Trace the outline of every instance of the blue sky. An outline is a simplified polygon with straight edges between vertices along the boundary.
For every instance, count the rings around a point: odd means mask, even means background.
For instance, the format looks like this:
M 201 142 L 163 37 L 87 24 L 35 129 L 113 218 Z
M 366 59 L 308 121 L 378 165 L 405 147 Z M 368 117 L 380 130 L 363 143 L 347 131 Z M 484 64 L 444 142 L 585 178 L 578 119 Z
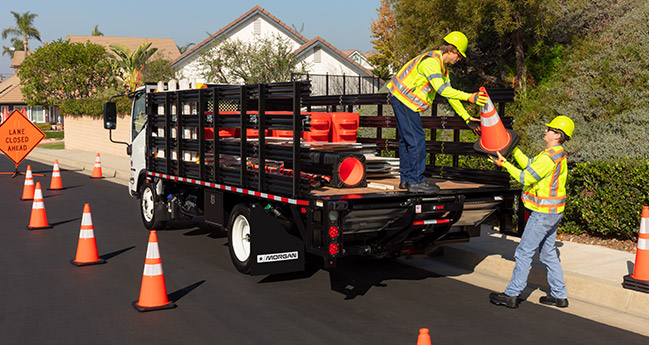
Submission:
M 326 1 L 298 0 L 250 0 L 172 1 L 168 0 L 146 1 L 134 1 L 114 0 L 110 1 L 74 0 L 53 1 L 49 0 L 22 0 L 8 5 L 3 5 L 0 11 L 0 29 L 16 26 L 10 11 L 21 13 L 29 11 L 38 14 L 34 23 L 40 34 L 43 42 L 50 42 L 71 35 L 90 35 L 95 25 L 99 25 L 99 30 L 106 36 L 173 38 L 178 46 L 191 42 L 198 43 L 207 37 L 207 31 L 212 34 L 256 5 L 260 6 L 288 25 L 300 29 L 304 26 L 302 34 L 309 39 L 319 35 L 339 49 L 357 49 L 363 52 L 372 50 L 369 27 L 372 21 L 377 18 L 376 10 L 380 4 L 380 0 L 330 0 Z M 13 74 L 13 69 L 9 68 L 10 60 L 8 55 L 0 56 L 0 74 Z M 30 39 L 30 49 L 40 46 L 38 41 Z M 0 46 L 10 46 L 10 38 L 1 41 Z

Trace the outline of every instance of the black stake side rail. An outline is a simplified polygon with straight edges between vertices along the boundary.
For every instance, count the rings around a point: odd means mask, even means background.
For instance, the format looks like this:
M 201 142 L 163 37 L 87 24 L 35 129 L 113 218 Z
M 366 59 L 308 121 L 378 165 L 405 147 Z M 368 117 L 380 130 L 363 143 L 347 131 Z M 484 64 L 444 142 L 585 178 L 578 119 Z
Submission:
M 509 185 L 509 174 L 500 171 L 468 169 L 459 167 L 459 157 L 464 156 L 482 156 L 473 149 L 474 142 L 460 142 L 460 130 L 470 130 L 463 120 L 457 116 L 438 116 L 437 106 L 448 103 L 445 98 L 437 96 L 434 100 L 431 109 L 431 116 L 422 116 L 422 124 L 425 129 L 431 129 L 431 139 L 426 141 L 426 149 L 432 163 L 427 166 L 426 170 L 429 176 L 465 180 L 483 183 Z M 368 138 L 358 138 L 358 142 L 376 144 L 380 150 L 394 151 L 398 157 L 398 132 L 395 138 L 384 138 L 382 128 L 396 128 L 396 119 L 392 116 L 383 116 L 384 107 L 389 106 L 388 93 L 373 94 L 313 96 L 306 99 L 302 102 L 309 110 L 313 107 L 326 107 L 330 112 L 341 108 L 352 112 L 354 107 L 372 105 L 377 105 L 375 114 L 364 114 L 360 118 L 359 128 L 374 128 L 376 136 Z M 513 102 L 515 94 L 513 89 L 487 89 L 489 96 L 496 107 L 505 128 L 512 129 L 513 125 L 513 118 L 504 116 L 506 104 Z M 435 165 L 437 154 L 452 155 L 452 166 L 439 166 Z M 443 141 L 437 137 L 437 129 L 453 130 L 453 141 Z
M 212 152 L 221 153 L 221 146 L 228 147 L 218 135 L 221 128 L 239 128 L 243 134 L 236 143 L 239 149 L 234 154 L 243 162 L 247 162 L 249 157 L 256 159 L 262 167 L 267 163 L 265 129 L 287 129 L 293 131 L 293 143 L 289 146 L 294 171 L 300 171 L 300 160 L 301 154 L 300 137 L 304 127 L 308 128 L 301 113 L 302 102 L 310 93 L 310 82 L 295 82 L 236 86 L 226 85 L 210 85 L 205 89 L 160 92 L 147 94 L 147 111 L 149 122 L 146 135 L 147 147 L 146 158 L 147 170 L 154 173 L 186 179 L 191 175 L 197 175 L 198 180 L 209 183 L 220 183 L 232 177 L 231 172 L 221 169 L 220 154 L 208 154 L 210 147 L 198 143 L 211 143 Z M 281 185 L 281 190 L 285 189 L 281 182 L 284 177 L 270 176 L 266 171 L 252 172 L 247 169 L 246 164 L 240 164 L 237 185 L 241 188 L 251 188 L 256 185 L 258 191 L 265 192 L 274 185 Z M 303 194 L 304 186 L 299 174 L 294 174 L 286 194 L 290 194 L 294 199 Z M 255 129 L 259 130 L 258 149 L 251 154 L 246 133 L 247 129 Z M 220 106 L 225 100 L 228 105 L 236 104 L 239 114 L 232 116 L 220 116 Z M 198 163 L 183 161 L 185 151 L 198 152 Z M 183 139 L 184 130 L 194 128 L 197 139 Z M 265 114 L 268 109 L 290 112 L 291 115 L 272 114 L 267 120 Z M 214 139 L 206 140 L 203 128 L 211 128 L 214 134 Z M 249 110 L 258 112 L 257 120 L 253 123 Z M 164 158 L 156 157 L 157 149 L 164 149 Z M 163 128 L 164 137 L 158 137 L 157 128 Z M 211 109 L 211 121 L 208 115 L 201 116 L 197 114 L 209 114 Z M 175 150 L 177 159 L 172 159 L 172 154 Z M 172 104 L 176 108 L 172 114 Z M 172 129 L 176 131 L 172 139 Z

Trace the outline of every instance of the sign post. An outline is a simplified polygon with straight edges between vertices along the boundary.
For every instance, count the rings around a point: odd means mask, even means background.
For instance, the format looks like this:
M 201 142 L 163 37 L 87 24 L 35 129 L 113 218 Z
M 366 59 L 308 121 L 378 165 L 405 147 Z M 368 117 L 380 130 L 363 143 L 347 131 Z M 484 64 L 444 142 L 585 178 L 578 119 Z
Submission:
M 24 159 L 43 139 L 45 135 L 37 126 L 28 119 L 18 110 L 14 110 L 4 122 L 0 126 L 0 150 L 10 159 L 14 162 L 16 168 L 12 175 L 14 177 L 19 174 L 18 166 Z

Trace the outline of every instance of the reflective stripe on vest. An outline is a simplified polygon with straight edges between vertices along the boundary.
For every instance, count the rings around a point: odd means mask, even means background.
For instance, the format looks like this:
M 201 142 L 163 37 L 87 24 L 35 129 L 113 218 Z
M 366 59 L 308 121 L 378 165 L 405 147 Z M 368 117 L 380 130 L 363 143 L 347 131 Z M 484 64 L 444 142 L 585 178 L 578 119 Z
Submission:
M 392 93 L 397 93 L 401 96 L 400 101 L 406 100 L 419 111 L 424 111 L 428 109 L 430 105 L 427 99 L 427 95 L 433 88 L 429 80 L 430 78 L 439 77 L 444 77 L 448 75 L 448 71 L 444 67 L 442 57 L 439 51 L 429 51 L 427 53 L 417 56 L 404 66 L 392 79 L 388 85 L 388 87 Z M 425 59 L 430 57 L 438 59 L 442 70 L 442 74 L 432 74 L 429 76 L 422 76 L 417 70 L 419 63 Z M 412 85 L 417 76 L 414 72 L 427 79 L 423 85 Z M 451 85 L 448 83 L 444 83 L 437 92 L 440 93 L 447 87 Z

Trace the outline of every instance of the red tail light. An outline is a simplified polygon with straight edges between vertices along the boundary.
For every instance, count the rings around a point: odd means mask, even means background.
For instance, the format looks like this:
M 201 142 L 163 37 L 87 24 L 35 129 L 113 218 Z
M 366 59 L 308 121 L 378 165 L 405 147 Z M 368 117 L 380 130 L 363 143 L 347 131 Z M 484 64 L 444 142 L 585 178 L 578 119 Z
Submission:
M 339 249 L 339 248 L 338 244 L 333 243 L 329 245 L 329 254 L 332 256 L 336 255 L 338 253 Z
M 339 229 L 335 226 L 331 226 L 329 229 L 329 235 L 331 239 L 336 238 L 339 234 Z

